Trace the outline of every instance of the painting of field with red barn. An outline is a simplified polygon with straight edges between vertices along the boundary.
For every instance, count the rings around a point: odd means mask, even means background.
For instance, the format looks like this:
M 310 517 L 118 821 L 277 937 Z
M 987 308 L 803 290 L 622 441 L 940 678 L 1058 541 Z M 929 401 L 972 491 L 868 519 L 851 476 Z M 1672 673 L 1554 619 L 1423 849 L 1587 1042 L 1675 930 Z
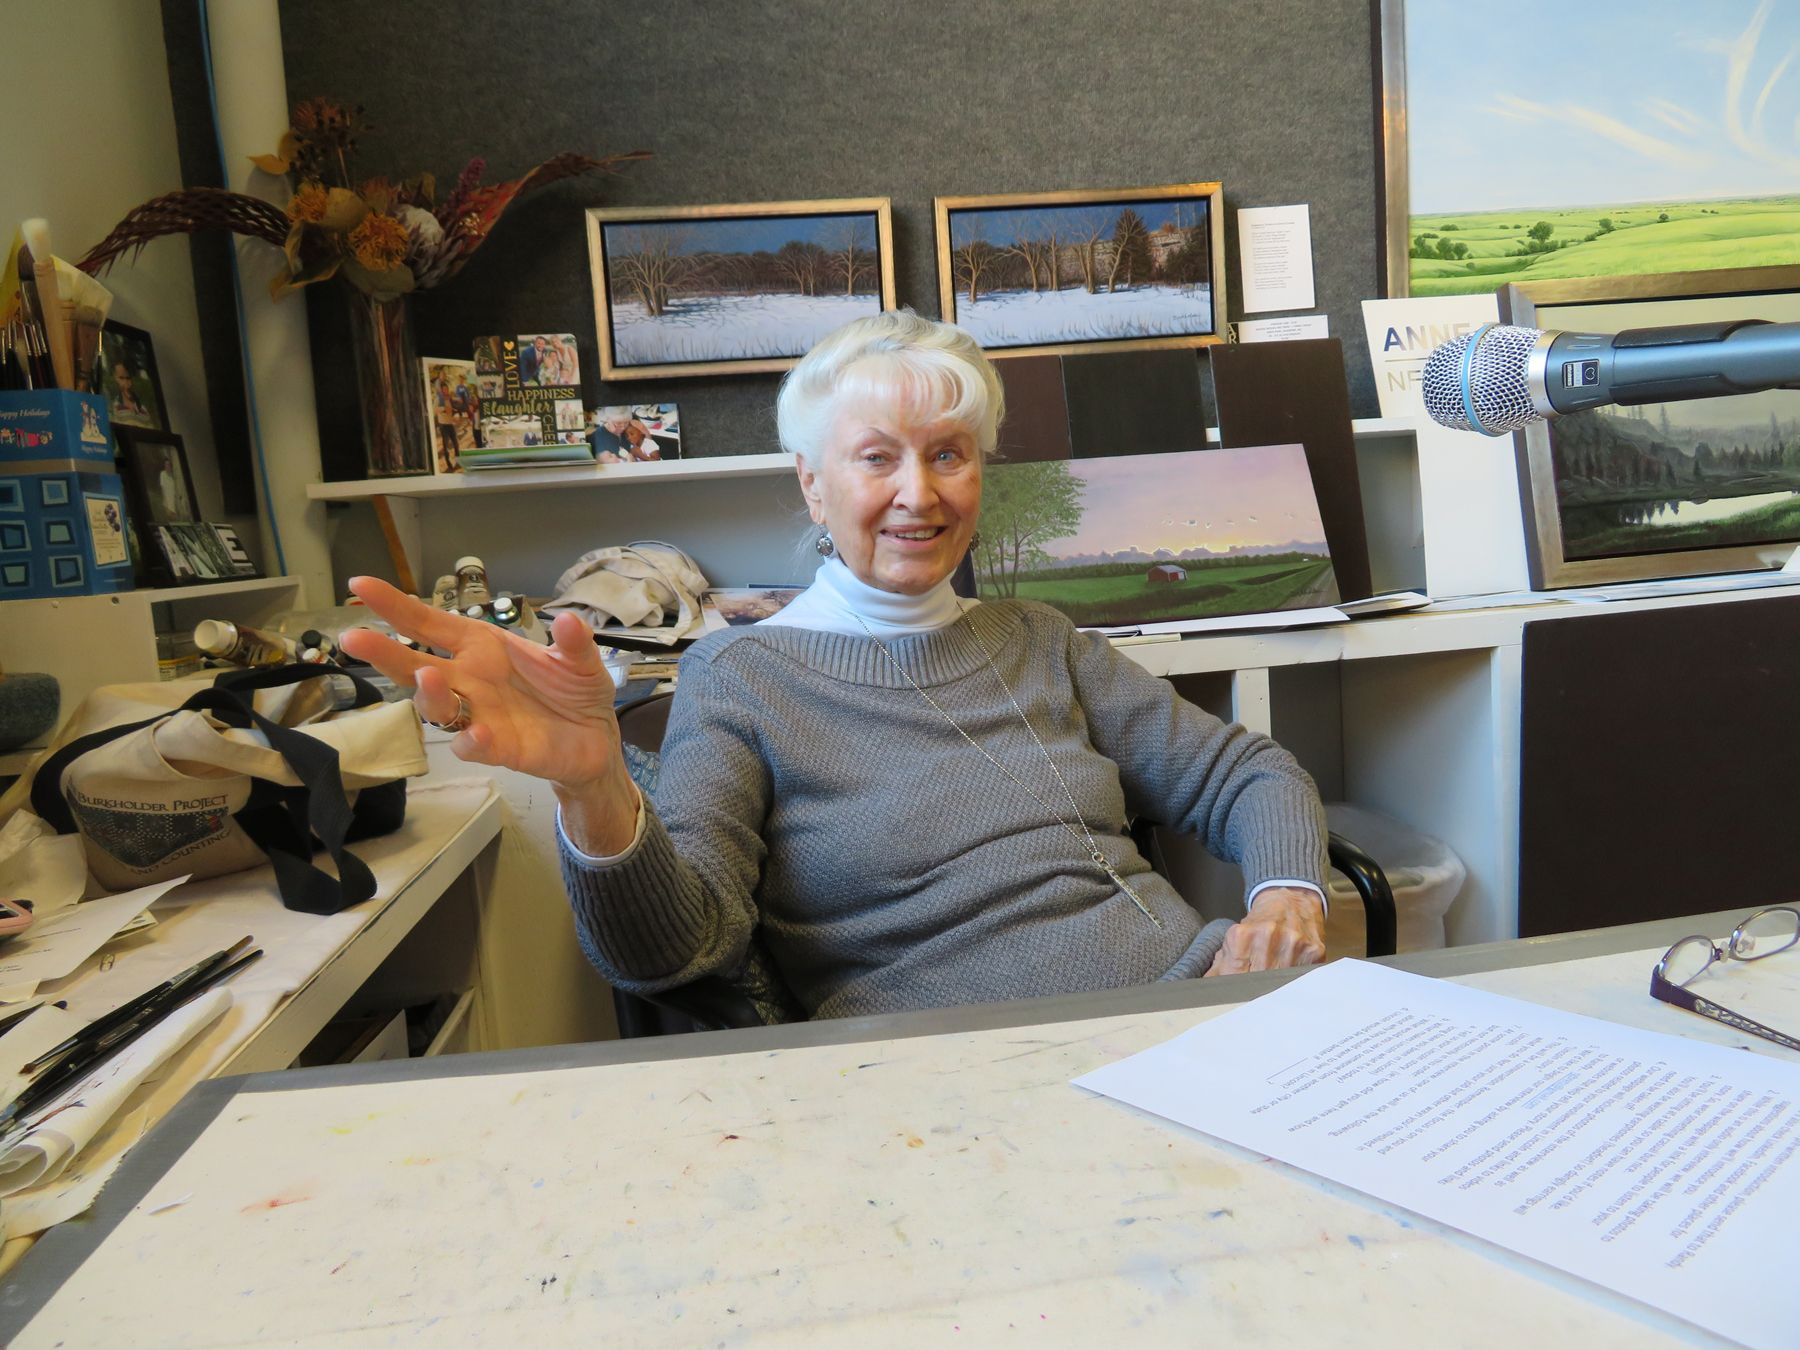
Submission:
M 1334 604 L 1340 596 L 1302 447 L 1276 446 L 988 466 L 975 563 L 982 598 L 1024 598 L 1052 604 L 1081 626 L 1104 627 L 1301 609 Z

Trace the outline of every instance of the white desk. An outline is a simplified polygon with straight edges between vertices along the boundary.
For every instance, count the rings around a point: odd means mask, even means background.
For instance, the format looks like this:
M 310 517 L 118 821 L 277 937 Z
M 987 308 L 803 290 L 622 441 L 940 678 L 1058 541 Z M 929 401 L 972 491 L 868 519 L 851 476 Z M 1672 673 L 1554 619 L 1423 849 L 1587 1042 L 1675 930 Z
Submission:
M 341 1343 L 978 1344 L 1018 1337 L 1055 1345 L 1128 1337 L 1133 1344 L 1530 1345 L 1711 1344 L 1705 1333 L 1406 1213 L 1069 1087 L 1070 1076 L 1163 1038 L 1282 977 L 1254 976 L 947 1012 L 219 1081 L 200 1087 L 129 1160 L 89 1221 L 52 1232 L 0 1292 L 0 1333 L 19 1346 L 59 1343 L 165 1345 L 325 1340 Z M 1688 932 L 1727 933 L 1737 913 L 1394 959 L 1393 963 L 1663 1029 L 1736 1043 L 1735 1033 L 1647 998 L 1648 949 Z M 1800 1010 L 1800 963 L 1785 971 L 1752 1014 L 1777 1023 Z
M 136 1136 L 130 1121 L 161 1119 L 197 1081 L 218 1075 L 282 1069 L 382 970 L 381 993 L 396 1007 L 474 985 L 484 869 L 475 865 L 500 833 L 501 803 L 484 780 L 422 786 L 409 793 L 407 820 L 397 832 L 353 846 L 376 876 L 376 896 L 335 916 L 306 915 L 283 908 L 268 867 L 182 885 L 152 907 L 160 922 L 144 934 L 108 945 L 70 977 L 40 990 L 47 997 L 66 999 L 72 1012 L 90 1019 L 244 934 L 254 935 L 267 954 L 231 982 L 232 1006 L 167 1065 L 157 1081 L 139 1090 L 110 1128 L 76 1159 L 63 1179 L 0 1203 L 8 1232 L 23 1233 L 0 1251 L 0 1270 L 18 1259 L 30 1236 L 13 1218 L 39 1223 L 69 1211 L 61 1196 L 83 1194 L 102 1183 Z M 464 1045 L 483 1043 L 480 1009 L 466 1019 Z M 418 960 L 396 951 L 417 931 Z

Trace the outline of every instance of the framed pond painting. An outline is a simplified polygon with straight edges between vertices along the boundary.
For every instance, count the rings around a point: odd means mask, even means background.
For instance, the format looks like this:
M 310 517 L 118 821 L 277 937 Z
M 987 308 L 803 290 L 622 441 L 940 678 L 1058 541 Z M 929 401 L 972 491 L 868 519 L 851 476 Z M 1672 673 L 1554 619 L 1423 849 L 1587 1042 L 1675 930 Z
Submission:
M 1478 293 L 1514 283 L 1800 264 L 1800 70 L 1791 59 L 1800 37 L 1800 8 L 1754 0 L 1618 0 L 1575 6 L 1563 0 L 1513 0 L 1502 17 L 1464 0 L 1381 0 L 1381 139 L 1384 161 L 1386 294 L 1392 296 Z
M 1514 435 L 1532 586 L 1545 589 L 1778 567 L 1800 540 L 1800 390 L 1781 390 L 1587 410 L 1533 423 Z M 1513 285 L 1501 293 L 1502 321 L 1532 328 L 1591 333 L 1751 319 L 1800 323 L 1800 266 Z
M 895 307 L 890 201 L 886 197 L 687 207 L 589 209 L 586 217 L 603 380 L 786 370 L 820 338 L 849 321 Z
M 1226 306 L 1221 185 L 1214 181 L 1125 190 L 944 197 L 935 199 L 940 315 L 968 330 L 989 353 L 1012 355 L 1193 347 L 1224 341 Z

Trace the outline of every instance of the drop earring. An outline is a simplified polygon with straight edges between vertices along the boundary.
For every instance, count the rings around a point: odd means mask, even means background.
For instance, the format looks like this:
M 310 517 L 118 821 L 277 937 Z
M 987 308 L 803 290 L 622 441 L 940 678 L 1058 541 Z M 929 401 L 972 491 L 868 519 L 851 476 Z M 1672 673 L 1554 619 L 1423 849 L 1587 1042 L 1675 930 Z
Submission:
M 835 544 L 829 532 L 825 531 L 821 533 L 815 542 L 815 549 L 822 558 L 829 558 L 835 555 Z

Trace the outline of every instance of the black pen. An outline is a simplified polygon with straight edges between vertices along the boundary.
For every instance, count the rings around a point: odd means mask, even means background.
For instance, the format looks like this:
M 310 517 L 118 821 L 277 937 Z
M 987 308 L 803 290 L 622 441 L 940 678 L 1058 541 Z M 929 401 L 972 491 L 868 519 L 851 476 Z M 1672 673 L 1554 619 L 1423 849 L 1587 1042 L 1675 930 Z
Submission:
M 111 1032 L 69 1054 L 38 1077 L 0 1113 L 0 1133 L 9 1130 L 26 1114 L 61 1094 L 66 1087 L 132 1043 L 179 1008 L 261 957 L 263 951 L 258 947 L 227 965 L 218 966 L 183 989 L 166 994 L 162 1002 L 145 1008 L 130 1022 L 116 1026 Z
M 166 997 L 178 987 L 183 988 L 205 977 L 207 973 L 237 955 L 255 939 L 247 935 L 228 948 L 212 954 L 174 976 L 90 1023 L 55 1046 L 43 1052 L 21 1067 L 21 1072 L 34 1072 L 84 1045 L 101 1039 L 115 1028 L 128 1022 L 159 999 Z

